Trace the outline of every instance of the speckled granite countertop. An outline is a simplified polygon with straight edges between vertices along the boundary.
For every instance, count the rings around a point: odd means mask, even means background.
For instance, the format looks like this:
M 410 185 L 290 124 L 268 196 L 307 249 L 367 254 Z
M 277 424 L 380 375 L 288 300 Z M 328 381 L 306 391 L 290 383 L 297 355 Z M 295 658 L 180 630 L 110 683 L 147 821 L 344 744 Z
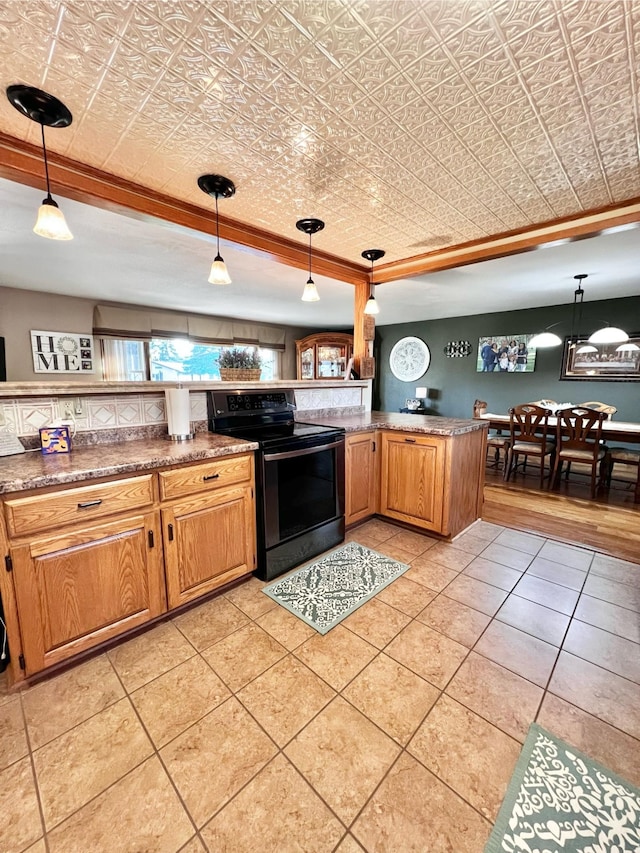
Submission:
M 4 494 L 39 487 L 60 485 L 120 474 L 128 474 L 171 465 L 215 458 L 258 449 L 256 443 L 209 433 L 198 433 L 194 440 L 180 443 L 157 438 L 78 447 L 68 454 L 43 455 L 39 450 L 11 456 L 0 457 L 0 494 Z
M 341 416 L 320 416 L 312 420 L 324 425 L 344 428 L 347 433 L 379 428 L 432 435 L 450 436 L 463 434 L 486 428 L 486 424 L 479 420 L 467 419 L 459 419 L 434 416 L 379 412 L 374 411 L 355 415 Z M 309 417 L 305 417 L 306 422 L 313 419 Z

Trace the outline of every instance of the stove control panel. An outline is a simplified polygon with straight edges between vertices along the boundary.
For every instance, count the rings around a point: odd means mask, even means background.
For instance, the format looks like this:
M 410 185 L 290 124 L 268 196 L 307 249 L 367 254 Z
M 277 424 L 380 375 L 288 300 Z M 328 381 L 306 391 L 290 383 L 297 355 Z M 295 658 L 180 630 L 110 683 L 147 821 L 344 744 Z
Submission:
M 209 415 L 217 418 L 238 415 L 260 415 L 292 412 L 295 408 L 294 400 L 295 400 L 293 389 L 285 389 L 281 391 L 238 390 L 230 392 L 212 391 L 208 392 L 208 401 Z

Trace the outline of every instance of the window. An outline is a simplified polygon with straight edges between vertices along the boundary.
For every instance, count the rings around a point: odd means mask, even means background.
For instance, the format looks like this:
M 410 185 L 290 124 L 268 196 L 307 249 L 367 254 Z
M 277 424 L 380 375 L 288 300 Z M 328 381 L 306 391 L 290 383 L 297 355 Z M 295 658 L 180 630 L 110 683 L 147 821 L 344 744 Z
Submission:
M 155 381 L 220 381 L 218 362 L 219 356 L 228 347 L 194 343 L 186 339 L 176 338 L 154 338 L 147 343 L 137 340 L 122 340 L 105 338 L 101 340 L 104 378 L 113 381 L 138 381 L 148 379 Z M 262 361 L 261 380 L 279 379 L 279 353 L 275 350 L 260 347 L 258 351 Z M 251 351 L 256 347 L 245 347 Z

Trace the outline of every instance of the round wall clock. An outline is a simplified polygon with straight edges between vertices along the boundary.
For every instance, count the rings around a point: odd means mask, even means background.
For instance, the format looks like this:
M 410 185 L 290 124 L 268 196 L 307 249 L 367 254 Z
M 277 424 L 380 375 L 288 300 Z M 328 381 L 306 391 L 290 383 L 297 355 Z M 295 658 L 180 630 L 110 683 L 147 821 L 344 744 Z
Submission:
M 444 348 L 444 354 L 448 357 L 465 357 L 469 356 L 472 350 L 472 346 L 470 342 L 465 340 L 459 340 L 457 341 L 449 341 Z
M 394 376 L 402 381 L 409 382 L 419 379 L 428 369 L 430 362 L 430 352 L 426 343 L 417 337 L 405 337 L 398 341 L 392 349 L 389 359 L 390 369 Z

